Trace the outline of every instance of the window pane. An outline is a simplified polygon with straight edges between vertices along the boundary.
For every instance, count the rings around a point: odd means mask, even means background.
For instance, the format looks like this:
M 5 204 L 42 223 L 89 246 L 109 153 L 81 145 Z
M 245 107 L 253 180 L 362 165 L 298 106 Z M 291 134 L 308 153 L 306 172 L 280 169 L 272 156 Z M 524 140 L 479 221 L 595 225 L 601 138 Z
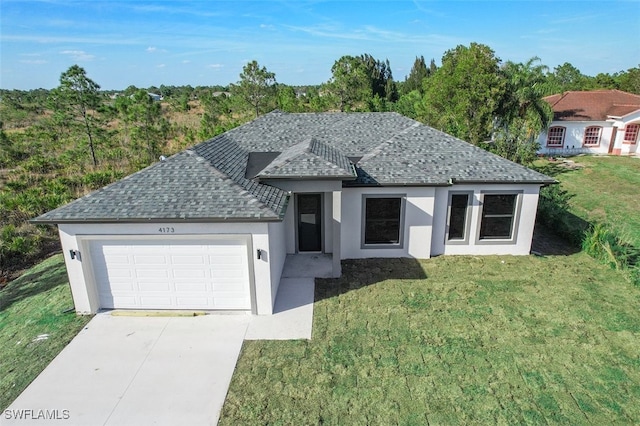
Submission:
M 399 225 L 398 221 L 373 221 L 366 223 L 365 236 L 365 244 L 395 244 L 399 243 Z
M 399 219 L 400 215 L 400 208 L 401 200 L 398 198 L 366 198 L 366 215 L 367 219 Z
M 507 194 L 503 195 L 485 195 L 483 203 L 483 215 L 512 215 L 514 211 L 516 196 L 515 194 Z
M 495 195 L 485 195 L 483 201 L 482 220 L 480 230 L 480 239 L 510 239 L 512 236 L 513 224 L 516 201 L 517 194 L 497 194 Z
M 401 198 L 365 198 L 365 244 L 398 244 L 400 241 L 400 230 Z
M 548 130 L 547 141 L 547 146 L 558 146 L 562 147 L 564 139 L 565 131 L 565 127 L 552 127 Z
M 592 126 L 585 129 L 584 141 L 584 145 L 599 145 L 600 141 L 600 139 L 601 127 L 596 126 Z
M 468 200 L 469 194 L 452 194 L 451 199 L 448 240 L 464 239 L 465 227 L 467 212 Z
M 636 143 L 640 129 L 640 125 L 636 124 L 629 124 L 626 128 L 624 136 L 624 142 L 633 144 Z
M 481 224 L 480 237 L 482 239 L 510 239 L 511 237 L 513 217 L 484 217 Z

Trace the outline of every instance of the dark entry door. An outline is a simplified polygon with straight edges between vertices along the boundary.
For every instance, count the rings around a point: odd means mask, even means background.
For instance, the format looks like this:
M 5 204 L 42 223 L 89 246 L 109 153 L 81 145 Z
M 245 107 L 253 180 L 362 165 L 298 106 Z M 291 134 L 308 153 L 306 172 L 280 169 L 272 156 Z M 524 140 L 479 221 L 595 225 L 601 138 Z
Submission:
M 307 251 L 318 252 L 322 251 L 322 209 L 321 194 L 297 194 L 297 215 L 298 237 L 298 251 L 302 252 Z

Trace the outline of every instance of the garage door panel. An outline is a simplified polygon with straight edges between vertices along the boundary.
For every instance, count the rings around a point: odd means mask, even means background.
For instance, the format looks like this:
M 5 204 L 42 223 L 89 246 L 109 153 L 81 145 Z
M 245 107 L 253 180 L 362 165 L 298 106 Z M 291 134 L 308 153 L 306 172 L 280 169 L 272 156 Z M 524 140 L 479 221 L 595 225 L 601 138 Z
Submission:
M 135 271 L 135 277 L 141 280 L 158 279 L 165 279 L 169 277 L 170 271 L 166 269 L 144 269 L 137 268 Z
M 140 304 L 144 306 L 148 306 L 156 308 L 167 308 L 167 309 L 171 308 L 173 304 L 172 302 L 172 298 L 167 296 L 165 297 L 157 297 L 151 296 L 141 295 L 139 299 L 140 299 Z
M 175 266 L 178 265 L 205 265 L 205 256 L 185 255 L 171 255 L 171 264 Z
M 167 265 L 168 263 L 166 256 L 162 255 L 150 256 L 152 255 L 133 255 L 133 263 L 136 265 Z
M 139 282 L 137 286 L 139 292 L 142 294 L 146 292 L 168 292 L 172 291 L 172 285 L 168 282 Z
M 141 240 L 134 237 L 130 239 L 93 240 L 90 244 L 91 259 L 102 308 L 173 309 L 251 309 L 248 250 L 243 239 L 207 240 L 206 244 L 200 239 L 192 242 L 188 239 L 164 240 Z
M 205 295 L 211 291 L 209 286 L 204 282 L 186 282 L 182 283 L 180 282 L 175 282 L 175 288 L 176 292 L 182 293 L 195 292 L 201 293 Z
M 199 269 L 179 269 L 175 268 L 173 271 L 173 276 L 176 280 L 185 279 L 203 279 L 210 275 L 207 271 Z

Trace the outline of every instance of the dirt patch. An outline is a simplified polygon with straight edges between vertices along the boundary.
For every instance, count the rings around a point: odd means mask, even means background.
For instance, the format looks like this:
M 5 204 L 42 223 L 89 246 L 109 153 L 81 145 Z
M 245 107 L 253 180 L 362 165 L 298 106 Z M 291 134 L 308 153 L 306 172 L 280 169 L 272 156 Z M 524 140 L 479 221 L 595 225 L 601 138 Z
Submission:
M 531 250 L 532 254 L 543 255 L 569 255 L 574 254 L 580 251 L 580 248 L 576 247 L 569 242 L 555 234 L 553 231 L 539 224 L 536 223 L 534 231 Z

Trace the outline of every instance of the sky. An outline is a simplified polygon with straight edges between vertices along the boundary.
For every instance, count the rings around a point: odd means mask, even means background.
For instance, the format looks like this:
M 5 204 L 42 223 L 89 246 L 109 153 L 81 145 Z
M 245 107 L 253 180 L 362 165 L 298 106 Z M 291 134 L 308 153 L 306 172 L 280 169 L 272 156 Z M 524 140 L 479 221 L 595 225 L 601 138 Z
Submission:
M 320 84 L 330 80 L 332 64 L 342 56 L 368 54 L 380 60 L 389 60 L 395 80 L 404 80 L 417 56 L 423 56 L 428 63 L 433 57 L 438 65 L 446 50 L 475 42 L 488 45 L 502 61 L 524 62 L 535 56 L 551 69 L 568 61 L 584 74 L 613 73 L 640 65 L 640 0 L 626 1 L 497 1 L 371 0 L 367 1 L 291 0 L 234 1 L 104 0 L 1 0 L 0 5 L 0 89 L 50 89 L 58 85 L 60 74 L 76 63 L 84 68 L 90 78 L 106 90 L 167 85 L 212 86 L 238 82 L 243 65 L 253 60 L 275 73 L 277 82 L 290 85 Z

